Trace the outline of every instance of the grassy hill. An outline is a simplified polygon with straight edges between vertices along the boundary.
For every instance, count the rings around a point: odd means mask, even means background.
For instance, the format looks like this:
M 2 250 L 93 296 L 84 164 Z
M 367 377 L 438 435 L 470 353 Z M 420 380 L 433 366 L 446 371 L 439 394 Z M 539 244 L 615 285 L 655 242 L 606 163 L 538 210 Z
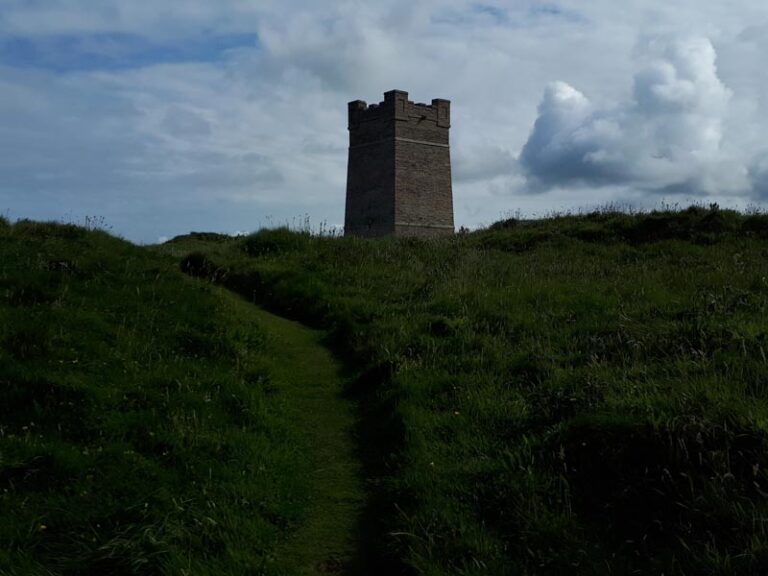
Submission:
M 359 371 L 353 390 L 362 400 L 364 423 L 362 435 L 382 548 L 417 574 L 762 574 L 768 571 L 768 461 L 768 218 L 711 208 L 629 215 L 609 211 L 530 222 L 507 220 L 480 231 L 440 241 L 333 239 L 282 230 L 264 231 L 243 239 L 184 236 L 161 248 L 180 259 L 184 271 L 226 286 L 277 312 L 330 330 L 329 344 Z
M 258 310 L 216 288 L 181 275 L 176 261 L 101 233 L 71 226 L 0 220 L 0 575 L 235 574 L 289 574 L 287 558 L 275 558 L 275 552 L 302 521 L 311 502 L 309 447 L 291 417 L 282 386 L 268 367 L 274 356 Z
M 463 575 L 552 574 L 765 574 L 768 565 L 768 218 L 712 208 L 630 215 L 608 212 L 527 221 L 506 220 L 480 231 L 443 240 L 326 238 L 285 230 L 262 231 L 242 239 L 196 233 L 153 248 L 140 248 L 102 234 L 68 226 L 0 222 L 0 574 L 291 574 L 293 558 L 335 535 L 334 521 L 313 523 L 313 455 L 321 451 L 308 435 L 307 411 L 284 383 L 283 346 L 270 340 L 270 331 L 290 329 L 219 289 L 223 286 L 272 311 L 326 331 L 326 341 L 351 373 L 347 396 L 359 402 L 358 449 L 369 492 L 360 545 L 386 574 Z M 345 506 L 361 498 L 350 483 L 335 483 L 326 466 L 322 500 Z M 292 346 L 293 362 L 306 372 L 323 356 Z M 342 573 L 340 564 L 325 563 L 325 573 Z

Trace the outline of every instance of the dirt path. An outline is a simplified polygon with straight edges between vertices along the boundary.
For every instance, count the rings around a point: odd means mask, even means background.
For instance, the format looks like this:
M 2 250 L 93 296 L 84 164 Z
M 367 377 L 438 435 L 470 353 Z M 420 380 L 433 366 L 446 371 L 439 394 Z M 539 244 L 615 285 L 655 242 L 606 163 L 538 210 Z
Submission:
M 361 465 L 355 453 L 353 430 L 355 423 L 355 405 L 343 396 L 343 379 L 340 366 L 322 342 L 322 333 L 258 309 L 257 316 L 269 335 L 269 370 L 285 397 L 286 409 L 298 428 L 304 432 L 313 457 L 313 484 L 311 508 L 307 522 L 276 552 L 281 561 L 287 561 L 301 575 L 339 574 L 359 576 L 357 553 L 360 549 L 357 527 L 365 502 Z

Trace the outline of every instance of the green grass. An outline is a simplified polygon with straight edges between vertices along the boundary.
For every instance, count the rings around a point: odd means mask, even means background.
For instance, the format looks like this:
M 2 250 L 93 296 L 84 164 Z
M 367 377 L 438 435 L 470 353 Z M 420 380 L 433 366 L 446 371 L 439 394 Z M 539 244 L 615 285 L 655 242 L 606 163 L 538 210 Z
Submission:
M 379 538 L 378 552 L 401 566 L 389 572 L 432 575 L 527 574 L 762 574 L 768 571 L 768 460 L 768 216 L 694 207 L 684 211 L 628 215 L 609 211 L 529 222 L 508 220 L 481 231 L 439 241 L 332 239 L 281 230 L 263 231 L 241 240 L 180 238 L 159 249 L 180 259 L 184 271 L 220 283 L 279 313 L 330 330 L 329 342 L 358 372 L 349 389 L 361 401 L 364 467 L 373 491 L 370 515 Z
M 529 222 L 510 219 L 473 233 L 437 241 L 326 238 L 283 230 L 263 231 L 243 239 L 198 233 L 149 249 L 74 226 L 0 220 L 0 575 L 150 574 L 421 574 L 433 576 L 494 574 L 765 574 L 768 563 L 768 216 L 694 207 L 683 211 L 627 215 L 609 211 Z M 259 310 L 245 300 L 324 330 L 316 332 Z M 345 374 L 321 344 L 328 344 L 345 364 Z
M 12 225 L 0 219 L 0 574 L 12 576 L 103 574 L 235 575 L 311 573 L 330 554 L 342 559 L 351 554 L 347 538 L 360 495 L 353 466 L 339 477 L 355 505 L 346 507 L 334 527 L 315 515 L 336 512 L 326 490 L 318 503 L 317 461 L 313 453 L 319 440 L 303 432 L 325 418 L 316 434 L 336 434 L 350 422 L 348 402 L 338 398 L 337 366 L 316 343 L 317 334 L 286 326 L 235 296 L 181 274 L 176 261 L 98 232 L 67 225 L 21 222 Z M 304 565 L 280 550 L 290 549 L 298 533 L 318 538 Z M 323 377 L 312 390 L 306 388 L 307 367 L 292 369 L 303 354 L 313 355 L 314 370 Z M 328 447 L 348 451 L 348 437 L 333 438 Z M 294 341 L 298 348 L 288 351 L 284 345 Z M 315 412 L 297 412 L 313 405 Z
M 307 519 L 276 552 L 276 556 L 282 558 L 300 574 L 328 574 L 351 568 L 356 575 L 365 561 L 358 556 L 361 544 L 356 534 L 358 522 L 365 498 L 353 434 L 356 423 L 354 407 L 343 395 L 343 377 L 340 367 L 323 344 L 323 333 L 309 330 L 300 325 L 259 310 L 260 323 L 270 334 L 266 365 L 274 378 L 283 384 L 286 416 L 302 437 L 302 444 L 307 446 L 311 467 L 308 471 L 311 481 Z

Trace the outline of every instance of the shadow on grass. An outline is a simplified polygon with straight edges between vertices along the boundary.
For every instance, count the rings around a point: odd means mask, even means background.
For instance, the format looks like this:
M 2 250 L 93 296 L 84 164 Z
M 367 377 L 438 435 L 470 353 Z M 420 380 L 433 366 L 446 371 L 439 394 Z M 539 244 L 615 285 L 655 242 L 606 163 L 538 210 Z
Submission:
M 382 396 L 382 392 L 388 388 L 386 384 L 391 376 L 391 367 L 381 365 L 351 376 L 346 396 L 358 406 L 358 420 L 356 434 L 357 455 L 362 463 L 367 490 L 367 502 L 358 522 L 359 547 L 357 556 L 345 572 L 350 576 L 386 576 L 409 575 L 415 573 L 400 561 L 404 556 L 389 532 L 392 517 L 397 511 L 393 502 L 401 500 L 387 478 L 392 478 L 397 464 L 397 454 L 404 441 L 404 432 L 402 421 L 396 417 L 397 412 L 395 398 Z
M 402 500 L 391 481 L 395 474 L 398 453 L 404 442 L 403 422 L 398 418 L 397 403 L 388 385 L 391 375 L 391 367 L 382 365 L 359 369 L 360 360 L 345 346 L 353 326 L 348 322 L 327 318 L 325 309 L 307 307 L 308 298 L 303 294 L 288 294 L 271 289 L 270 282 L 257 272 L 239 273 L 217 264 L 201 253 L 195 252 L 182 259 L 179 267 L 185 273 L 223 286 L 270 312 L 327 332 L 325 343 L 344 367 L 343 379 L 349 383 L 344 396 L 346 400 L 354 403 L 357 409 L 357 423 L 354 432 L 357 458 L 361 461 L 366 491 L 366 503 L 360 515 L 353 538 L 357 544 L 356 554 L 348 566 L 319 567 L 320 572 L 353 576 L 410 576 L 414 571 L 404 565 L 401 559 L 405 556 L 390 532 L 397 511 L 394 502 Z M 327 331 L 329 324 L 334 327 Z

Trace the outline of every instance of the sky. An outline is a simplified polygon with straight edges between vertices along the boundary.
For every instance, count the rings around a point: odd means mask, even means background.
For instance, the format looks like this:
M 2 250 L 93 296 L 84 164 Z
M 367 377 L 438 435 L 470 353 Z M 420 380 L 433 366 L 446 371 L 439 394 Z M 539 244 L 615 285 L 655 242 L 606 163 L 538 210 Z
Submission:
M 114 233 L 143 244 L 191 231 L 248 232 L 266 226 L 289 225 L 328 229 L 343 225 L 348 137 L 346 102 L 359 99 L 374 103 L 390 89 L 406 90 L 417 103 L 443 97 L 452 101 L 451 148 L 456 226 L 475 228 L 515 214 L 529 217 L 608 206 L 639 208 L 712 203 L 743 209 L 765 209 L 768 201 L 768 5 L 762 0 L 723 3 L 707 0 L 474 1 L 468 0 L 216 0 L 0 0 L 0 216 L 104 224 Z

